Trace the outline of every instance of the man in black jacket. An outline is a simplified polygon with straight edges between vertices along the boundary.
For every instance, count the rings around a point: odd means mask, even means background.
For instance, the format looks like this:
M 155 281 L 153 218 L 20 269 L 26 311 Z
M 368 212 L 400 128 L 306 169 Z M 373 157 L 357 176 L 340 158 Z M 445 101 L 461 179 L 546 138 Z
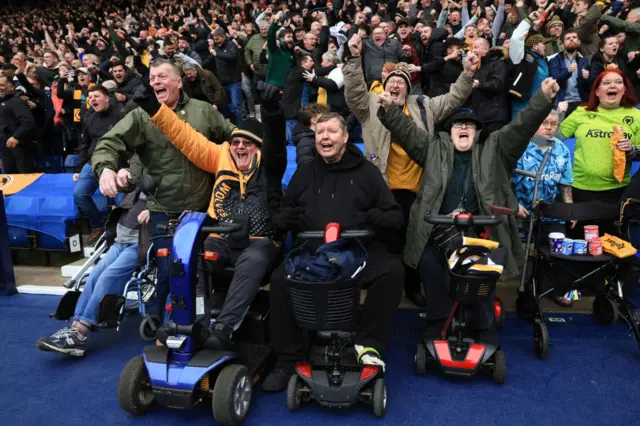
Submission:
M 34 167 L 31 143 L 36 127 L 36 123 L 27 103 L 20 98 L 20 93 L 16 92 L 14 84 L 8 77 L 3 75 L 0 79 L 0 143 L 2 143 L 2 165 L 4 173 L 10 174 L 15 173 L 33 173 Z
M 115 106 L 110 106 L 109 94 L 108 90 L 99 84 L 88 89 L 88 97 L 92 110 L 85 116 L 79 150 L 79 159 L 73 179 L 77 182 L 74 191 L 74 200 L 80 211 L 88 217 L 91 231 L 87 244 L 90 245 L 96 241 L 103 232 L 103 217 L 92 198 L 99 185 L 98 181 L 92 171 L 90 160 L 99 139 L 110 130 L 125 116 L 124 108 L 118 101 Z
M 133 71 L 127 68 L 124 62 L 119 61 L 112 65 L 112 73 L 118 88 L 115 93 L 116 99 L 124 105 L 129 102 L 133 102 L 133 99 L 143 94 L 145 90 L 145 86 L 140 78 L 136 77 Z
M 362 272 L 361 284 L 368 291 L 355 342 L 355 348 L 359 362 L 363 364 L 384 366 L 381 356 L 391 328 L 392 318 L 403 293 L 404 269 L 399 259 L 391 256 L 383 242 L 383 232 L 400 229 L 403 224 L 403 214 L 377 168 L 367 160 L 356 146 L 347 143 L 349 137 L 344 120 L 340 115 L 333 113 L 322 114 L 316 124 L 316 158 L 299 167 L 289 183 L 281 208 L 274 216 L 274 223 L 281 229 L 296 232 L 311 230 L 323 230 L 328 223 L 337 222 L 345 229 L 374 229 L 378 235 L 374 240 L 365 244 L 368 254 L 366 267 Z M 284 389 L 293 371 L 294 363 L 305 359 L 302 333 L 293 320 L 291 301 L 285 279 L 285 265 L 281 264 L 273 273 L 271 279 L 271 298 L 272 316 L 270 321 L 272 345 L 278 356 L 278 361 L 274 370 L 266 379 L 263 385 L 264 391 L 278 391 Z M 312 250 L 317 243 L 309 241 L 306 246 Z
M 219 28 L 214 31 L 213 36 L 215 44 L 214 48 L 210 52 L 215 58 L 217 76 L 224 88 L 227 96 L 229 111 L 225 115 L 232 120 L 235 125 L 239 127 L 242 123 L 243 115 L 242 105 L 243 101 L 243 94 L 241 84 L 241 74 L 238 66 L 237 47 L 232 40 L 227 38 L 223 30 Z
M 284 91 L 282 98 L 282 107 L 286 121 L 286 138 L 289 143 L 293 143 L 292 134 L 292 130 L 296 123 L 296 118 L 301 105 L 303 88 L 306 81 L 305 73 L 314 69 L 314 61 L 311 55 L 304 53 L 300 53 L 298 59 L 298 65 L 287 74 Z
M 504 127 L 510 120 L 510 110 L 506 80 L 509 70 L 507 63 L 508 55 L 505 49 L 499 46 L 490 50 L 489 41 L 479 36 L 472 44 L 472 52 L 481 58 L 481 64 L 475 72 L 474 77 L 473 90 L 471 98 L 472 107 L 476 117 L 483 125 L 484 133 L 489 134 Z
M 298 120 L 292 131 L 293 143 L 296 148 L 296 165 L 299 167 L 306 162 L 311 161 L 316 157 L 317 153 L 315 146 L 315 129 L 316 123 L 320 116 L 328 111 L 325 105 L 313 103 L 301 109 L 298 115 Z

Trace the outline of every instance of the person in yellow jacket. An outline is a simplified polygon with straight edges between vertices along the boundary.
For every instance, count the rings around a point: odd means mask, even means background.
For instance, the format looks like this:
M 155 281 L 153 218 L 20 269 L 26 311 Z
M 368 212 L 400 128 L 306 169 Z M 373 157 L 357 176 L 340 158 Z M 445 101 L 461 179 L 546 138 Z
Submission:
M 228 347 L 231 335 L 241 324 L 253 299 L 258 292 L 264 276 L 277 264 L 284 237 L 272 215 L 280 206 L 282 199 L 282 180 L 287 163 L 285 129 L 280 123 L 284 123 L 278 101 L 279 93 L 268 94 L 272 98 L 263 100 L 262 114 L 264 125 L 252 118 L 243 121 L 242 125 L 232 130 L 230 142 L 211 141 L 195 130 L 177 114 L 164 104 L 160 105 L 153 94 L 137 102 L 149 115 L 153 124 L 197 167 L 216 176 L 208 212 L 211 219 L 220 223 L 240 223 L 244 229 L 227 235 L 209 235 L 204 244 L 204 250 L 218 253 L 217 264 L 235 266 L 235 271 L 224 304 L 211 330 L 212 340 L 219 349 Z M 208 322 L 210 309 L 206 307 L 204 319 Z M 204 277 L 199 277 L 199 286 L 205 287 Z

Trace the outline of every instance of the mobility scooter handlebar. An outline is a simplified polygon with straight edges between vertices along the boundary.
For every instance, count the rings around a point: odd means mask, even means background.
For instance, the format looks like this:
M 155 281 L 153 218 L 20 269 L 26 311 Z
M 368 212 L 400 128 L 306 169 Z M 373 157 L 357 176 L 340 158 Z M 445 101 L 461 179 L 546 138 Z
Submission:
M 238 231 L 242 229 L 242 225 L 237 223 L 219 223 L 218 225 L 212 226 L 203 226 L 200 232 L 207 233 L 229 233 Z
M 206 233 L 228 233 L 238 231 L 242 228 L 242 224 L 232 223 L 223 223 L 213 226 L 206 226 L 202 227 L 201 232 Z M 156 228 L 159 231 L 170 231 L 171 226 L 177 226 L 177 221 L 175 224 L 167 223 L 157 225 Z
M 374 236 L 376 234 L 370 230 L 351 230 L 349 231 L 345 231 L 341 233 L 340 237 L 349 239 L 360 238 L 369 238 Z M 313 239 L 322 239 L 325 235 L 325 231 L 306 231 L 297 234 L 297 238 L 306 240 Z
M 502 218 L 493 216 L 475 216 L 465 213 L 460 213 L 453 217 L 451 217 L 444 215 L 430 215 L 425 217 L 425 221 L 428 223 L 438 225 L 448 225 L 461 227 L 484 226 L 490 226 L 502 223 Z

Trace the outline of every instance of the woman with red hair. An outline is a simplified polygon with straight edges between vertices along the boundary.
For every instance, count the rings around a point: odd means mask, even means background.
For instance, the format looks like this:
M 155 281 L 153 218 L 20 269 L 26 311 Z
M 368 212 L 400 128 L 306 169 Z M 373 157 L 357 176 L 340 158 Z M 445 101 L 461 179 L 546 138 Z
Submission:
M 630 180 L 629 172 L 632 160 L 640 160 L 640 152 L 636 155 L 636 146 L 640 146 L 640 111 L 634 107 L 638 104 L 630 80 L 619 69 L 610 69 L 601 73 L 595 81 L 587 105 L 578 108 L 561 123 L 561 131 L 565 138 L 576 137 L 573 172 L 573 202 L 598 200 L 617 204 Z M 614 154 L 611 147 L 611 139 L 615 126 L 621 126 L 625 137 L 616 144 L 616 149 L 625 153 L 627 160 L 621 182 L 614 175 Z

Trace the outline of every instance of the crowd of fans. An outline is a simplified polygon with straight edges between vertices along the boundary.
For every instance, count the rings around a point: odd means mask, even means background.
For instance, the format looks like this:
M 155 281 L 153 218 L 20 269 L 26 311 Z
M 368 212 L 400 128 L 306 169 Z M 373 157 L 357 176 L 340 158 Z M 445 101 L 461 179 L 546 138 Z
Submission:
M 630 180 L 630 162 L 636 158 L 635 145 L 640 145 L 640 116 L 635 95 L 640 84 L 640 2 L 597 0 L 460 0 L 336 0 L 284 1 L 140 0 L 44 1 L 39 7 L 10 8 L 0 11 L 0 89 L 3 168 L 6 174 L 38 171 L 39 159 L 49 155 L 79 154 L 75 195 L 79 208 L 90 218 L 94 239 L 102 233 L 103 220 L 90 197 L 99 185 L 103 193 L 114 196 L 123 177 L 117 172 L 135 150 L 143 165 L 162 177 L 157 198 L 173 213 L 210 206 L 210 216 L 219 217 L 216 194 L 210 172 L 220 170 L 218 151 L 199 146 L 207 162 L 199 163 L 188 140 L 177 144 L 179 134 L 148 119 L 159 111 L 148 106 L 150 92 L 208 140 L 219 144 L 238 136 L 246 139 L 232 143 L 230 153 L 241 173 L 232 180 L 251 179 L 252 164 L 239 165 L 255 155 L 261 118 L 268 128 L 263 101 L 277 99 L 286 123 L 286 141 L 296 146 L 299 167 L 320 155 L 329 163 L 341 139 L 331 132 L 341 132 L 351 142 L 365 142 L 365 158 L 381 173 L 404 217 L 404 228 L 393 232 L 384 250 L 404 256 L 405 294 L 420 305 L 427 305 L 433 321 L 441 320 L 446 310 L 435 262 L 426 245 L 442 235 L 418 219 L 431 212 L 449 214 L 456 211 L 485 212 L 489 203 L 513 208 L 525 221 L 532 206 L 532 180 L 513 176 L 514 167 L 536 171 L 546 150 L 553 149 L 540 192 L 542 198 L 567 202 L 597 200 L 616 203 Z M 493 235 L 511 251 L 505 275 L 516 276 L 523 257 L 516 221 L 512 218 Z M 624 135 L 616 147 L 628 158 L 620 180 L 614 178 L 610 141 L 614 125 L 622 126 Z M 273 217 L 278 229 L 293 229 L 300 221 L 300 211 L 289 205 Z M 385 211 L 369 209 L 365 222 L 386 227 Z M 273 225 L 264 216 L 248 225 L 258 234 Z M 170 216 L 150 204 L 151 222 L 166 221 Z M 561 140 L 576 137 L 575 161 Z M 360 156 L 348 149 L 349 169 L 360 167 Z M 199 166 L 187 165 L 181 152 L 166 149 L 170 141 Z M 369 188 L 360 188 L 356 177 L 349 183 L 370 197 Z M 312 182 L 300 182 L 300 174 L 294 182 L 301 192 Z M 557 303 L 570 304 L 560 293 L 554 295 Z M 358 198 L 346 190 L 345 204 Z M 191 98 L 212 106 L 190 103 Z

